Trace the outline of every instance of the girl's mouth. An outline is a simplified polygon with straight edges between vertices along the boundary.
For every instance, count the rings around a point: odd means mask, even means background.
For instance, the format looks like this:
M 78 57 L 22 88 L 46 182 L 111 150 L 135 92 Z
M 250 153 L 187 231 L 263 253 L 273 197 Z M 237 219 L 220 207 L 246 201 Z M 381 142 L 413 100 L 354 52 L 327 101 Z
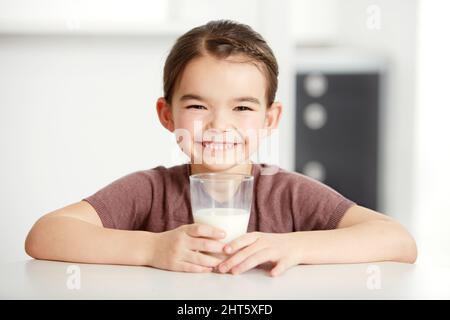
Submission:
M 200 144 L 201 144 L 203 148 L 210 150 L 221 151 L 226 150 L 230 150 L 238 146 L 238 145 L 242 145 L 242 143 L 236 143 L 230 142 L 232 143 L 224 142 L 204 141 L 202 142 L 196 142 Z

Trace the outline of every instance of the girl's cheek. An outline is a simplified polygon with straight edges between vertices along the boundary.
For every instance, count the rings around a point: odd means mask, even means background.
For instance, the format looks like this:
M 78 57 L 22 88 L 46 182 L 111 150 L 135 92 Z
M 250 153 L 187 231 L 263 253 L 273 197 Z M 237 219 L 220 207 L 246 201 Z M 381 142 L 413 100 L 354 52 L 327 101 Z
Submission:
M 181 115 L 175 119 L 175 126 L 178 128 L 182 128 L 190 131 L 193 132 L 195 120 L 196 122 L 197 118 L 190 115 L 186 114 L 185 115 Z
M 245 132 L 250 132 L 253 134 L 258 134 L 259 132 L 263 127 L 264 123 L 258 116 L 258 118 L 254 117 L 256 118 L 246 119 L 247 120 L 241 122 L 239 126 L 240 130 L 244 131 Z

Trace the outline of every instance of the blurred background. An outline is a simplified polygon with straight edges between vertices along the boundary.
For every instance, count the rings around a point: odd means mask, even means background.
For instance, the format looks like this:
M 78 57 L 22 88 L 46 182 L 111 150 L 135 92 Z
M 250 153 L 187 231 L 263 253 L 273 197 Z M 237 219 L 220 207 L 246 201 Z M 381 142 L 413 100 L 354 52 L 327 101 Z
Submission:
M 280 67 L 278 99 L 285 107 L 278 135 L 279 154 L 271 161 L 286 169 L 301 172 L 327 184 L 358 203 L 393 217 L 405 225 L 419 241 L 419 264 L 450 265 L 450 140 L 448 84 L 450 50 L 446 34 L 450 31 L 450 4 L 444 0 L 284 0 L 149 0 L 0 0 L 0 140 L 1 146 L 0 261 L 11 261 L 26 258 L 23 248 L 24 238 L 34 222 L 43 214 L 86 197 L 112 181 L 131 172 L 160 165 L 171 166 L 179 162 L 173 137 L 159 124 L 155 110 L 156 99 L 162 95 L 162 70 L 165 58 L 176 38 L 193 27 L 217 19 L 231 19 L 248 24 L 263 35 L 276 54 Z

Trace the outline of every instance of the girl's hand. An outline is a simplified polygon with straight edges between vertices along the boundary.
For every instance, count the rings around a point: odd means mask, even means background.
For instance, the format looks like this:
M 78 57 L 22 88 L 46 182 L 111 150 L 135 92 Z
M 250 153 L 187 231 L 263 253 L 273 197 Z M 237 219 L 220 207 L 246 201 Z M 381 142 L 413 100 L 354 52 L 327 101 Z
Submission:
M 296 244 L 293 233 L 270 233 L 252 232 L 244 235 L 232 241 L 224 247 L 225 254 L 232 254 L 232 256 L 218 266 L 219 272 L 225 273 L 229 271 L 233 274 L 239 274 L 267 262 L 275 263 L 275 265 L 270 271 L 270 276 L 275 276 L 279 275 L 292 266 L 299 264 L 300 259 L 298 257 L 299 248 Z
M 194 224 L 184 225 L 170 231 L 159 233 L 154 233 L 155 237 L 152 243 L 151 254 L 150 260 L 148 264 L 153 267 L 174 271 L 191 272 L 211 272 L 222 260 L 204 253 L 223 253 L 224 244 L 217 240 L 225 237 L 224 231 L 207 225 Z

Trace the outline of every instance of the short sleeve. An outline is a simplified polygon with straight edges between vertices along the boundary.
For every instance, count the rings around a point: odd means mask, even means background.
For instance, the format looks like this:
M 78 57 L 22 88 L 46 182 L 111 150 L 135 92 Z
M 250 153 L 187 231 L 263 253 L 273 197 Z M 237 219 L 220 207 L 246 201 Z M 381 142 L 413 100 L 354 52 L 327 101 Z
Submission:
M 299 215 L 297 217 L 297 225 L 300 230 L 326 230 L 335 229 L 348 209 L 356 203 L 348 199 L 338 192 L 330 187 L 320 182 L 305 176 L 303 176 L 303 181 L 298 188 L 294 197 L 297 208 L 301 208 Z
M 142 172 L 135 172 L 120 178 L 106 186 L 90 196 L 82 199 L 92 205 L 101 219 L 103 226 L 107 228 L 127 230 L 140 230 L 148 217 L 151 209 L 152 197 L 152 186 L 148 176 Z

